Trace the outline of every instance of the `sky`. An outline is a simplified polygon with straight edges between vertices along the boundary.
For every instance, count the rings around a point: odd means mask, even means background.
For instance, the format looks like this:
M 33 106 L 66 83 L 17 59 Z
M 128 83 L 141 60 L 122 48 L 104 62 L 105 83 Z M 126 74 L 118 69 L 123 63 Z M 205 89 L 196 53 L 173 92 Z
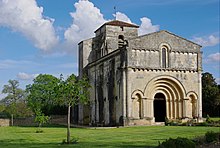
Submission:
M 177 35 L 202 45 L 203 59 L 203 72 L 207 72 L 212 73 L 218 84 L 220 84 L 220 59 L 219 18 L 219 0 L 135 0 L 53 0 L 0 0 L 0 92 L 7 83 L 10 79 L 19 81 L 20 87 L 24 89 L 27 84 L 31 84 L 36 76 L 40 74 L 50 74 L 58 77 L 62 74 L 67 76 L 73 73 L 78 74 L 78 53 L 77 44 L 81 41 L 90 38 L 94 36 L 94 31 L 104 23 L 115 19 L 135 24 L 140 26 L 138 31 L 140 36 L 141 35 L 161 30 L 167 30 Z M 0 99 L 5 96 L 0 93 Z

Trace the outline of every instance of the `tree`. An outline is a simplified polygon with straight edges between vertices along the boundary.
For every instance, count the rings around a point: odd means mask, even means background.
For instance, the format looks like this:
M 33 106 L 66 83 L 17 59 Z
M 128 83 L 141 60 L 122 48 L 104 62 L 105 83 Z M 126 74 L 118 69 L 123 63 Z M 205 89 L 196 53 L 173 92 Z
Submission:
M 59 79 L 51 75 L 45 74 L 40 74 L 33 80 L 34 82 L 33 84 L 29 85 L 26 86 L 26 90 L 28 94 L 27 98 L 28 104 L 32 109 L 36 116 L 35 119 L 35 121 L 39 123 L 39 127 L 44 123 L 48 121 L 48 116 L 45 116 L 45 114 L 43 111 L 43 110 L 47 110 L 51 107 L 54 102 L 55 93 L 54 89 L 57 85 L 59 81 Z
M 209 73 L 207 72 L 202 74 L 202 88 L 203 106 L 203 114 L 206 115 L 215 116 L 219 116 L 220 100 L 220 90 L 212 75 L 212 74 Z
M 88 102 L 88 90 L 89 84 L 86 78 L 85 77 L 79 80 L 77 80 L 77 77 L 73 74 L 72 73 L 65 81 L 62 76 L 62 74 L 60 78 L 60 83 L 57 85 L 56 90 L 57 95 L 56 100 L 57 103 L 58 101 L 58 104 L 67 106 L 68 110 L 67 121 L 67 143 L 70 144 L 70 117 L 71 107 L 80 103 L 85 104 L 89 103 Z
M 24 91 L 22 89 L 18 88 L 19 86 L 19 82 L 16 80 L 9 80 L 8 83 L 8 85 L 4 85 L 3 88 L 2 93 L 6 94 L 8 95 L 4 98 L 5 102 L 11 109 L 7 111 L 11 114 L 11 123 L 13 127 L 13 116 L 16 112 L 15 107 L 16 109 L 16 104 L 19 100 L 23 99 L 24 95 Z
M 59 81 L 59 79 L 51 75 L 45 74 L 40 74 L 33 80 L 34 82 L 33 84 L 29 85 L 26 86 L 26 90 L 28 94 L 27 98 L 28 104 L 33 110 L 35 114 L 40 108 L 41 112 L 45 108 L 50 108 L 50 104 L 53 104 L 53 99 L 55 95 L 54 88 L 57 84 Z

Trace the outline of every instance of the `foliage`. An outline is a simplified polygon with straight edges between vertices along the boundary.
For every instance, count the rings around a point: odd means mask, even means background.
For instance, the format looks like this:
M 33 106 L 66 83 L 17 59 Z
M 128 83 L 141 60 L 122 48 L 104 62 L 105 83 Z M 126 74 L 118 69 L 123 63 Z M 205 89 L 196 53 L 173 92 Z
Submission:
M 60 81 L 56 88 L 55 87 L 56 97 L 56 102 L 60 105 L 64 105 L 68 107 L 67 124 L 67 143 L 69 144 L 71 143 L 70 138 L 70 117 L 71 107 L 80 103 L 83 104 L 87 104 L 88 102 L 88 90 L 89 84 L 86 78 L 83 78 L 79 80 L 77 78 L 74 74 L 71 74 L 65 81 L 62 76 L 61 74 L 60 79 Z
M 208 131 L 205 135 L 206 142 L 209 143 L 219 141 L 220 136 L 219 138 L 220 135 L 220 131 L 219 133 L 216 133 L 212 131 Z
M 206 144 L 219 142 L 220 138 L 220 132 L 216 133 L 212 131 L 207 131 L 204 136 L 198 136 L 192 140 L 197 144 L 195 145 L 205 145 Z
M 7 94 L 8 95 L 4 98 L 4 102 L 6 106 L 7 106 L 5 111 L 9 114 L 10 114 L 12 119 L 11 121 L 12 127 L 13 125 L 13 117 L 16 113 L 17 115 L 17 111 L 19 108 L 17 107 L 17 103 L 22 100 L 24 100 L 25 94 L 25 92 L 21 89 L 19 87 L 19 82 L 16 80 L 9 80 L 7 85 L 4 85 L 3 88 L 2 92 L 3 94 Z
M 49 116 L 45 116 L 39 109 L 36 113 L 35 120 L 35 122 L 38 122 L 39 127 L 43 127 L 41 126 L 49 121 Z
M 169 138 L 169 139 L 161 143 L 158 147 L 161 148 L 185 148 L 183 147 L 191 148 L 195 148 L 195 144 L 192 140 L 185 138 L 177 137 L 179 138 L 173 139 L 174 138 Z
M 4 104 L 0 104 L 0 113 L 4 111 L 6 107 L 5 106 Z
M 79 139 L 78 137 L 74 137 L 70 140 L 70 144 L 76 144 L 78 143 Z M 67 139 L 63 139 L 61 144 L 69 144 L 66 140 Z
M 205 115 L 209 114 L 211 116 L 220 116 L 219 112 L 220 104 L 220 87 L 218 87 L 217 82 L 216 84 L 214 77 L 213 79 L 213 75 L 207 72 L 202 74 L 202 95 L 203 99 L 202 103 L 203 109 L 203 115 Z
M 37 114 L 39 110 L 42 111 L 47 114 L 48 113 L 47 111 L 51 109 L 53 106 L 55 94 L 54 89 L 57 84 L 59 81 L 59 79 L 51 75 L 45 74 L 40 74 L 33 80 L 34 82 L 33 84 L 29 85 L 26 86 L 26 90 L 28 93 L 27 99 L 28 103 L 28 104 L 32 109 L 35 114 Z
M 5 111 L 6 114 L 10 114 L 8 115 L 9 117 L 11 112 L 12 113 L 14 117 L 29 117 L 33 115 L 33 113 L 30 108 L 29 108 L 25 102 L 26 101 L 20 101 L 16 103 L 12 103 L 11 105 L 6 106 Z
M 19 100 L 23 99 L 23 98 L 25 95 L 23 90 L 17 87 L 19 87 L 19 81 L 15 80 L 9 80 L 7 85 L 4 85 L 3 88 L 2 92 L 3 94 L 7 94 L 7 95 L 4 99 L 6 104 L 10 104 L 18 101 Z
M 73 106 L 79 104 L 79 103 L 86 104 L 88 103 L 88 90 L 89 84 L 86 78 L 85 77 L 79 80 L 77 80 L 77 77 L 73 74 L 72 73 L 65 81 L 61 74 L 60 78 L 60 82 L 55 89 L 57 94 L 56 101 L 58 104 L 68 106 Z
M 68 116 L 67 139 L 67 143 L 70 143 L 70 117 L 71 107 L 75 105 L 80 103 L 84 104 L 88 102 L 88 97 L 87 99 L 88 93 L 87 88 L 89 85 L 86 79 L 82 78 L 81 80 L 77 80 L 76 76 L 73 74 L 69 76 L 65 81 L 62 76 L 62 74 L 59 80 L 55 77 L 51 75 L 43 74 L 45 75 L 41 74 L 34 79 L 34 83 L 33 84 L 26 87 L 26 91 L 28 92 L 28 104 L 30 105 L 34 112 L 36 116 L 36 120 L 40 123 L 47 119 L 44 113 L 45 113 L 45 109 L 50 109 L 54 107 L 54 105 L 65 106 L 69 107 L 68 108 Z

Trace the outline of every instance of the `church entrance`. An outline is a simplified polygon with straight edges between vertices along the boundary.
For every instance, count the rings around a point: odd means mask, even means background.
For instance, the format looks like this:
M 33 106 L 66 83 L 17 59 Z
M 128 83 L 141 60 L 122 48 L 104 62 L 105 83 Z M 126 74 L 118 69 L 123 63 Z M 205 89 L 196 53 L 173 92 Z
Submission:
M 166 100 L 164 94 L 160 93 L 157 93 L 154 98 L 154 112 L 155 122 L 163 122 L 165 121 L 166 113 Z

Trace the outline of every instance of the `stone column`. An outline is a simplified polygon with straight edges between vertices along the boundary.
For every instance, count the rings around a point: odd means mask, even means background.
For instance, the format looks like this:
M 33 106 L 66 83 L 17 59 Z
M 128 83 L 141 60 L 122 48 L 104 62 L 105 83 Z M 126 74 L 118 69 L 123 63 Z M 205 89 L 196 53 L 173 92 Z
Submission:
M 183 115 L 184 119 L 186 117 L 188 117 L 188 104 L 189 98 L 184 98 L 183 103 Z
M 179 105 L 179 118 L 182 118 L 183 116 L 182 111 L 183 107 L 182 104 L 182 100 L 180 100 L 178 101 Z
M 146 102 L 145 115 L 146 113 L 145 117 L 148 118 L 152 119 L 152 122 L 155 122 L 154 114 L 154 110 L 153 103 L 154 99 L 152 98 L 148 98 L 147 97 Z
M 131 96 L 131 88 L 132 80 L 130 78 L 130 74 L 132 70 L 133 69 L 128 68 L 127 71 L 127 73 L 126 80 L 127 78 L 126 83 L 126 89 L 127 87 L 126 92 L 127 106 L 127 114 L 128 118 L 131 117 L 132 113 L 132 100 L 130 96 Z
M 178 99 L 176 99 L 174 100 L 175 112 L 175 119 L 176 119 L 179 117 L 178 112 L 179 114 L 178 110 L 179 108 L 178 107 L 179 103 L 178 105 Z
M 125 69 L 122 69 L 122 94 L 123 98 L 122 96 L 123 102 L 122 100 L 123 104 L 123 117 L 127 117 L 127 104 L 126 89 L 126 73 Z
M 201 72 L 198 73 L 199 77 L 198 75 L 199 78 L 198 83 L 199 83 L 199 87 L 198 100 L 198 117 L 201 118 L 202 118 L 202 79 L 201 81 L 202 77 Z
M 169 117 L 169 102 L 170 101 L 166 100 L 166 116 L 169 120 L 170 115 Z
M 147 104 L 148 106 L 147 102 L 148 103 L 146 98 L 142 98 L 143 106 L 142 104 L 143 108 L 143 118 L 149 117 L 148 116 L 147 112 L 148 114 L 148 112 L 147 108 L 148 110 L 148 108 Z
M 176 111 L 174 110 L 176 109 L 175 104 L 175 100 L 172 100 L 172 119 L 175 119 L 176 115 L 175 117 L 176 112 L 175 114 Z
M 173 119 L 173 100 L 170 100 L 169 104 L 170 102 L 170 119 Z

